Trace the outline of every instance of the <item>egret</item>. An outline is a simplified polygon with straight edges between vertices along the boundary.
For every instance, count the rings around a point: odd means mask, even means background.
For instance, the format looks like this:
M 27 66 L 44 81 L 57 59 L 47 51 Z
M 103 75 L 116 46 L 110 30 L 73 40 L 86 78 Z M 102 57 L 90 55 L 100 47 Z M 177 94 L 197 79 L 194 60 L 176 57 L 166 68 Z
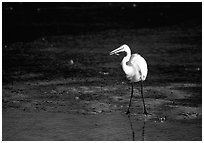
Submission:
M 131 55 L 131 51 L 128 45 L 125 44 L 110 52 L 110 55 L 114 55 L 114 54 L 118 55 L 118 53 L 122 52 L 126 52 L 126 56 L 123 59 L 121 63 L 123 71 L 124 71 L 128 80 L 130 80 L 131 85 L 132 87 L 131 94 L 129 102 L 128 110 L 127 110 L 126 114 L 128 114 L 130 113 L 130 109 L 133 93 L 133 84 L 136 82 L 140 82 L 141 84 L 141 93 L 143 104 L 144 110 L 144 114 L 146 115 L 148 114 L 145 105 L 145 103 L 143 95 L 143 81 L 146 79 L 148 70 L 147 67 L 147 63 L 143 57 L 136 53 Z

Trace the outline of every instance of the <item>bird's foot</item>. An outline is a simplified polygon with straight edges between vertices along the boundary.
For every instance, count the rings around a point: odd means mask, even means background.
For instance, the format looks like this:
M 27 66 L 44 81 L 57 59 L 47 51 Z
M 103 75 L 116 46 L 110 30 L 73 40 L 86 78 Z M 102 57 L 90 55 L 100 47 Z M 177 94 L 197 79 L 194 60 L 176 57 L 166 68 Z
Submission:
M 129 109 L 126 113 L 128 116 L 130 113 Z
M 142 113 L 146 115 L 148 114 L 146 110 Z
M 143 114 L 146 116 L 151 115 L 153 115 L 149 113 L 145 110 Z

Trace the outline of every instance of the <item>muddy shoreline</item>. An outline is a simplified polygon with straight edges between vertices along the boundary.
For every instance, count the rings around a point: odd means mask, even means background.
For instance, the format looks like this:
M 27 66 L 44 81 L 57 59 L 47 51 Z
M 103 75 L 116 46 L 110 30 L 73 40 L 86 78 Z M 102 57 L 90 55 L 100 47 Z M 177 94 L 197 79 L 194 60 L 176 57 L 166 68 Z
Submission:
M 196 106 L 189 101 L 184 99 L 192 98 L 201 93 L 195 90 L 190 92 L 189 93 L 188 88 L 201 88 L 201 85 L 197 84 L 174 83 L 167 86 L 161 86 L 157 87 L 153 86 L 146 86 L 144 89 L 145 99 L 147 110 L 152 114 L 145 117 L 142 113 L 143 111 L 139 88 L 135 88 L 130 117 L 125 114 L 130 96 L 128 84 L 107 86 L 89 85 L 91 86 L 77 85 L 79 86 L 69 84 L 73 82 L 70 78 L 63 81 L 59 80 L 36 82 L 23 82 L 3 87 L 3 140 L 202 140 L 201 133 L 202 113 L 201 104 L 197 104 Z M 134 139 L 132 135 L 134 131 Z

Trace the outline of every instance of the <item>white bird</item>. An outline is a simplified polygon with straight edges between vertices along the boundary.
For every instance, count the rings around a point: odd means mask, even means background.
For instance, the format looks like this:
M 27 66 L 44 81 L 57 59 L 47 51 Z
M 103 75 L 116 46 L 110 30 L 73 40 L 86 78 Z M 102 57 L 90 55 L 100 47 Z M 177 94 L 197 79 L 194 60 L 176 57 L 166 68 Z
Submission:
M 141 82 L 141 93 L 144 109 L 144 114 L 148 114 L 146 109 L 143 94 L 143 81 L 146 79 L 148 70 L 147 67 L 147 63 L 143 57 L 136 53 L 131 55 L 131 51 L 128 45 L 125 44 L 110 52 L 110 55 L 114 55 L 114 54 L 118 55 L 118 53 L 122 52 L 126 52 L 126 56 L 123 59 L 121 63 L 123 71 L 125 72 L 127 79 L 129 79 L 132 87 L 130 100 L 129 103 L 128 109 L 126 113 L 128 114 L 130 113 L 130 109 L 133 93 L 133 83 L 137 82 Z

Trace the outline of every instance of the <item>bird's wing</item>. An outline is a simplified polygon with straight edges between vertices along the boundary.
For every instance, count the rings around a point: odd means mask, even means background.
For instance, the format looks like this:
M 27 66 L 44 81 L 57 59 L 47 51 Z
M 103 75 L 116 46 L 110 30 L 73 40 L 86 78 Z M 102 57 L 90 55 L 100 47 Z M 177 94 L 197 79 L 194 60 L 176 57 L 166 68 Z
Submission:
M 128 61 L 127 65 L 129 65 L 133 67 L 135 71 L 136 72 L 140 73 L 138 74 L 141 75 L 141 69 L 139 63 L 141 56 L 139 54 L 135 53 L 136 54 L 132 54 L 129 61 Z
M 130 64 L 135 65 L 138 60 L 137 59 L 139 56 L 140 58 L 140 55 L 136 53 L 134 54 L 132 54 L 129 61 L 128 60 L 128 64 Z
M 135 71 L 137 71 L 140 76 L 141 76 L 142 80 L 146 80 L 145 79 L 147 75 L 147 69 L 148 71 L 147 66 L 147 64 L 144 58 L 138 54 L 136 53 L 137 54 L 132 54 L 129 61 L 129 64 L 133 66 L 131 67 L 134 67 Z

